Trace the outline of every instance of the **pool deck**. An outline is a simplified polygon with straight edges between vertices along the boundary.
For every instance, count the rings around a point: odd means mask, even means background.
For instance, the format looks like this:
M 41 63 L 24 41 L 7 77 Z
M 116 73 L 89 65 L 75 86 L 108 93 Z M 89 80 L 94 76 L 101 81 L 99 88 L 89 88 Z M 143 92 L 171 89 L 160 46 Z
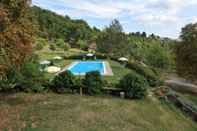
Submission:
M 113 76 L 114 75 L 111 68 L 109 63 L 107 61 L 103 61 L 104 63 L 105 73 L 101 75 L 106 76 Z M 74 61 L 76 62 L 72 62 L 72 63 L 68 65 L 59 72 L 58 71 L 57 75 L 71 68 L 75 65 L 81 61 Z M 84 74 L 74 74 L 77 75 L 86 75 Z

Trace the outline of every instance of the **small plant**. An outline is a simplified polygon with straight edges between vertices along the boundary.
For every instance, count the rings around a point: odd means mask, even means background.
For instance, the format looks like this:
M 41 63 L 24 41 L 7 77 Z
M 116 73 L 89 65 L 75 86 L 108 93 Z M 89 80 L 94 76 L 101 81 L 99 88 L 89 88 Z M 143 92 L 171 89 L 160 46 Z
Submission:
M 49 46 L 50 50 L 55 51 L 56 49 L 55 45 L 54 44 L 50 44 L 50 48 Z
M 119 84 L 118 87 L 123 89 L 125 91 L 126 97 L 132 99 L 130 98 L 140 99 L 144 98 L 146 95 L 146 91 L 148 86 L 147 82 L 143 76 L 141 76 L 134 72 L 130 72 L 132 73 L 128 74 L 121 79 Z
M 85 86 L 89 95 L 92 95 L 96 94 L 94 95 L 101 94 L 102 92 L 103 80 L 101 74 L 97 71 L 93 71 L 88 73 L 85 75 L 84 83 L 84 87 Z
M 64 51 L 68 51 L 70 49 L 70 45 L 67 43 L 65 43 L 64 47 Z
M 75 77 L 70 71 L 66 71 L 61 73 L 55 77 L 52 83 L 53 83 L 53 87 L 54 87 L 56 91 L 60 93 L 65 91 L 65 89 L 69 89 L 74 90 L 72 89 L 76 86 L 75 83 Z

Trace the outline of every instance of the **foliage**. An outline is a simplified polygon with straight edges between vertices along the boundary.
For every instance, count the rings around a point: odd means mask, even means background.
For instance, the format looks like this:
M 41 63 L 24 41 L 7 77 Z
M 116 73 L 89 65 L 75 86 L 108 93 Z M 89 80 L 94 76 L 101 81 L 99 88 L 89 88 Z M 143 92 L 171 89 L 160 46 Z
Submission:
M 56 46 L 54 44 L 50 44 L 49 49 L 53 51 L 57 50 L 56 49 Z
M 9 0 L 1 0 L 0 5 L 0 26 L 1 24 L 0 31 L 0 42 L 1 40 L 0 47 L 0 59 L 1 63 L 0 66 L 0 70 L 4 69 L 4 72 L 8 66 L 11 65 L 15 65 L 18 67 L 22 64 L 23 64 L 27 56 L 29 56 L 32 52 L 32 46 L 34 33 L 34 25 L 32 25 L 32 23 L 28 14 L 29 10 L 28 9 L 28 5 L 29 7 L 27 0 L 21 0 L 17 1 Z
M 87 45 L 88 46 L 86 41 L 80 40 L 78 40 L 76 44 L 78 48 L 82 49 L 83 50 L 87 49 Z
M 56 46 L 60 48 L 64 48 L 65 44 L 64 40 L 62 39 L 57 39 L 55 45 L 56 43 Z
M 179 74 L 185 77 L 187 77 L 195 79 L 197 78 L 197 23 L 195 24 L 190 24 L 183 28 L 181 34 L 180 39 L 181 37 L 181 42 L 179 42 L 178 41 L 176 49 L 177 48 L 176 52 L 177 58 L 176 60 L 177 70 Z
M 143 66 L 140 64 L 136 62 L 129 62 L 127 65 L 128 68 L 134 70 L 139 74 L 146 78 L 146 79 L 150 86 L 155 86 L 157 85 L 159 80 L 158 81 L 158 76 L 155 72 L 154 74 L 154 71 L 149 68 L 150 67 Z
M 127 47 L 128 43 L 126 35 L 124 34 L 122 30 L 122 26 L 120 24 L 118 20 L 114 20 L 109 27 L 108 27 L 101 33 L 100 34 L 97 39 L 98 49 L 98 51 L 102 53 L 106 53 L 110 55 L 116 54 L 114 55 L 118 56 L 121 56 L 125 54 L 127 54 Z
M 97 71 L 94 71 L 90 72 L 85 75 L 84 84 L 84 85 L 87 89 L 88 94 L 92 95 L 97 94 L 95 95 L 99 94 L 103 93 L 102 92 L 103 80 L 101 74 Z
M 33 15 L 36 22 L 36 24 L 38 24 L 39 31 L 38 35 L 41 37 L 42 37 L 46 38 L 50 40 L 54 39 L 58 39 L 60 38 L 67 42 L 71 44 L 71 46 L 74 46 L 78 40 L 89 40 L 95 37 L 96 37 L 98 29 L 96 30 L 92 29 L 85 21 L 81 20 L 72 20 L 70 17 L 66 16 L 65 17 L 52 12 L 51 11 L 39 8 L 39 7 L 34 6 L 32 7 L 31 8 L 31 12 Z
M 47 87 L 42 86 L 44 85 L 46 81 L 42 73 L 43 72 L 40 72 L 38 63 L 33 60 L 34 59 L 29 59 L 22 65 L 21 65 L 20 69 L 16 68 L 14 65 L 9 67 L 4 78 L 0 81 L 0 85 L 1 89 L 0 90 L 5 91 L 15 89 L 19 89 L 20 91 L 31 92 L 43 92 Z
M 121 79 L 119 84 L 118 87 L 123 89 L 125 91 L 127 99 L 128 98 L 132 98 L 141 99 L 145 97 L 146 96 L 146 92 L 148 85 L 144 77 L 141 76 L 134 72 L 132 72 L 128 74 Z
M 67 43 L 65 43 L 64 47 L 64 51 L 68 51 L 70 49 L 70 45 Z
M 38 50 L 42 50 L 43 49 L 46 44 L 47 46 L 47 40 L 43 38 L 37 38 L 36 41 L 36 49 Z
M 56 76 L 55 77 L 52 82 L 53 84 L 54 89 L 58 92 L 60 92 L 58 93 L 64 92 L 65 89 L 72 89 L 76 86 L 75 83 L 76 78 L 75 77 L 70 71 L 67 71 L 63 72 Z

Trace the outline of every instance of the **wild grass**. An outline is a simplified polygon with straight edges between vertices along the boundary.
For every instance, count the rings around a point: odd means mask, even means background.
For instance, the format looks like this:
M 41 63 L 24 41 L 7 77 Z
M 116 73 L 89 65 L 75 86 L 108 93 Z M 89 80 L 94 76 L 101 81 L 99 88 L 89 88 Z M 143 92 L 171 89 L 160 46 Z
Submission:
M 154 97 L 150 97 L 144 100 L 139 101 L 137 100 L 126 100 L 117 98 L 107 97 L 102 97 L 80 96 L 76 95 L 38 94 L 25 94 L 17 94 L 13 97 L 4 97 L 0 104 L 0 113 L 1 117 L 0 126 L 0 130 L 16 130 L 34 131 L 32 130 L 41 131 L 79 131 L 112 131 L 116 130 L 121 131 L 197 131 L 197 125 L 188 118 L 187 118 L 180 112 L 174 108 L 163 104 Z

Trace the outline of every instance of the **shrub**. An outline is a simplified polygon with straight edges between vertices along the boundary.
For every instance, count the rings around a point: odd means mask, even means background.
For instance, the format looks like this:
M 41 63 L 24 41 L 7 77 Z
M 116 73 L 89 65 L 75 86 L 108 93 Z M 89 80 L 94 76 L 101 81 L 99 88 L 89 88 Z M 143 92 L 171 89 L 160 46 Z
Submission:
M 132 73 L 128 74 L 121 79 L 119 84 L 118 87 L 123 89 L 125 92 L 127 98 L 133 98 L 140 99 L 145 97 L 146 95 L 146 91 L 148 86 L 147 82 L 143 76 L 141 76 L 134 72 L 130 72 Z
M 35 63 L 31 61 L 30 61 L 28 62 L 27 62 L 22 66 L 21 71 L 22 78 L 20 80 L 20 86 L 22 90 L 22 91 L 31 92 L 31 91 L 36 92 L 42 92 L 47 88 L 43 86 L 44 81 L 45 81 L 44 77 L 42 73 L 39 69 L 39 64 Z
M 64 48 L 65 43 L 63 39 L 57 39 L 56 42 L 57 47 L 62 48 Z
M 143 66 L 137 63 L 129 62 L 128 62 L 127 66 L 129 69 L 133 69 L 134 70 L 139 74 L 145 77 L 150 86 L 156 86 L 158 83 L 158 75 L 152 70 L 148 67 Z
M 55 76 L 54 80 L 52 81 L 53 85 L 53 87 L 54 87 L 56 91 L 60 93 L 65 91 L 65 89 L 73 89 L 75 86 L 75 77 L 70 71 L 66 71 L 59 74 L 60 75 Z
M 50 48 L 49 46 L 50 50 L 55 51 L 56 49 L 55 45 L 54 44 L 50 44 Z
M 47 45 L 47 41 L 45 39 L 41 38 L 37 38 L 36 41 L 36 49 L 39 50 L 43 49 L 44 46 Z
M 0 91 L 8 91 L 13 89 L 18 85 L 20 84 L 19 81 L 21 78 L 22 77 L 20 73 L 15 66 L 12 66 L 8 67 L 8 68 L 6 72 L 5 73 L 5 77 L 4 75 L 3 79 L 0 80 Z
M 2 80 L 0 81 L 0 85 L 1 89 L 0 90 L 4 91 L 13 90 L 11 89 L 16 89 L 20 91 L 31 92 L 40 92 L 44 91 L 47 87 L 44 87 L 43 85 L 45 82 L 44 76 L 42 74 L 39 69 L 39 65 L 33 61 L 31 60 L 29 60 L 23 64 L 20 69 L 19 69 L 14 66 L 10 66 L 7 71 L 6 73 L 6 77 Z
M 67 43 L 65 43 L 64 47 L 64 51 L 68 51 L 70 49 L 70 45 Z
M 84 86 L 85 86 L 89 95 L 92 95 L 97 94 L 95 95 L 99 94 L 103 93 L 101 92 L 103 84 L 103 80 L 101 74 L 97 71 L 91 71 L 93 72 L 88 72 L 85 76 L 84 82 Z

